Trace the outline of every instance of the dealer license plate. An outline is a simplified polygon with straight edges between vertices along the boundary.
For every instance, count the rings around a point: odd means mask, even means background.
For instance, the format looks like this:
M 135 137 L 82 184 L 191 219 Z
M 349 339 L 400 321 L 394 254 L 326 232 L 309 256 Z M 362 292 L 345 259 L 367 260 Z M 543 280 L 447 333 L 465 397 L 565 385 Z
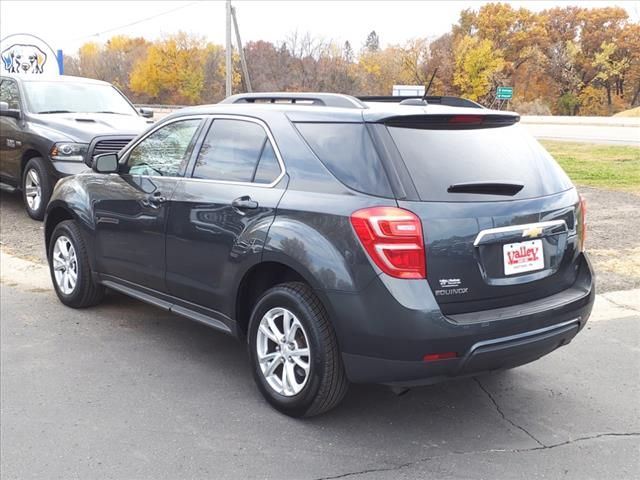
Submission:
M 542 240 L 537 239 L 529 241 L 507 244 L 503 246 L 504 268 L 505 275 L 512 275 L 532 271 L 539 270 L 544 268 L 544 256 Z

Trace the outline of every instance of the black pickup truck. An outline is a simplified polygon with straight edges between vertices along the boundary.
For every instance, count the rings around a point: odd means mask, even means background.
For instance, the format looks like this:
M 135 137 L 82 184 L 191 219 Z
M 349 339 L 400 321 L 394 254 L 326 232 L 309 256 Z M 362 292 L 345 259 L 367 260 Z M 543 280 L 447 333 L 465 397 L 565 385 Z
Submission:
M 0 76 L 0 181 L 5 189 L 18 189 L 22 191 L 26 211 L 33 219 L 42 220 L 53 188 L 58 179 L 86 170 L 95 154 L 119 151 L 150 124 L 153 111 L 142 109 L 138 110 L 117 88 L 107 82 L 71 76 Z

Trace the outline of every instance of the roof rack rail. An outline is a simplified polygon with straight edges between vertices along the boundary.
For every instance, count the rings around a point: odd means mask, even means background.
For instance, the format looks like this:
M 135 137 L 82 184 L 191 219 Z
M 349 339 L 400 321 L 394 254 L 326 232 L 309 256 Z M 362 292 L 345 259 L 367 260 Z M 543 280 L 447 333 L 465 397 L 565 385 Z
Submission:
M 257 93 L 246 93 L 233 95 L 224 99 L 219 103 L 228 104 L 285 104 L 308 105 L 323 106 L 345 108 L 364 109 L 368 108 L 363 102 L 352 96 L 343 94 L 303 92 L 299 93 L 281 92 L 261 92 Z
M 429 104 L 437 104 L 455 107 L 478 108 L 484 108 L 483 106 L 471 100 L 459 97 L 449 96 L 426 96 L 425 100 Z M 358 96 L 357 98 L 363 102 L 375 102 L 396 103 L 400 103 L 406 100 L 422 99 L 422 96 Z

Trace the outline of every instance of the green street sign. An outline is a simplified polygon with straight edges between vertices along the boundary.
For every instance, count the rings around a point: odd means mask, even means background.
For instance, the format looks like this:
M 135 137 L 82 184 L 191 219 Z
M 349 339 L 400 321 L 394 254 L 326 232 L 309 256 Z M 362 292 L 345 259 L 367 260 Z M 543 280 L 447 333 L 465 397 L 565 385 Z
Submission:
M 507 87 L 499 86 L 501 87 L 497 87 L 496 95 L 496 99 L 504 100 L 508 100 L 512 99 L 513 95 L 513 88 L 511 87 Z

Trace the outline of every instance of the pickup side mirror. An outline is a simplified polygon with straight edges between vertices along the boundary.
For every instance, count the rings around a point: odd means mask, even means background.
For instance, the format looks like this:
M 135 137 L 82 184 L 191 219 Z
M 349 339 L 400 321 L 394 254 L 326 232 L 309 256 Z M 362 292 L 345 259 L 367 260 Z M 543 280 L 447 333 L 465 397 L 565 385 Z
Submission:
M 0 102 L 0 116 L 4 116 L 11 117 L 17 119 L 21 118 L 20 117 L 20 111 L 16 109 L 10 109 L 8 103 L 6 102 Z
M 154 116 L 154 112 L 152 109 L 146 108 L 140 108 L 139 111 L 142 117 L 147 118 L 153 118 Z
M 93 160 L 92 168 L 95 172 L 100 173 L 117 173 L 119 169 L 118 156 L 114 153 L 105 153 L 96 156 Z

